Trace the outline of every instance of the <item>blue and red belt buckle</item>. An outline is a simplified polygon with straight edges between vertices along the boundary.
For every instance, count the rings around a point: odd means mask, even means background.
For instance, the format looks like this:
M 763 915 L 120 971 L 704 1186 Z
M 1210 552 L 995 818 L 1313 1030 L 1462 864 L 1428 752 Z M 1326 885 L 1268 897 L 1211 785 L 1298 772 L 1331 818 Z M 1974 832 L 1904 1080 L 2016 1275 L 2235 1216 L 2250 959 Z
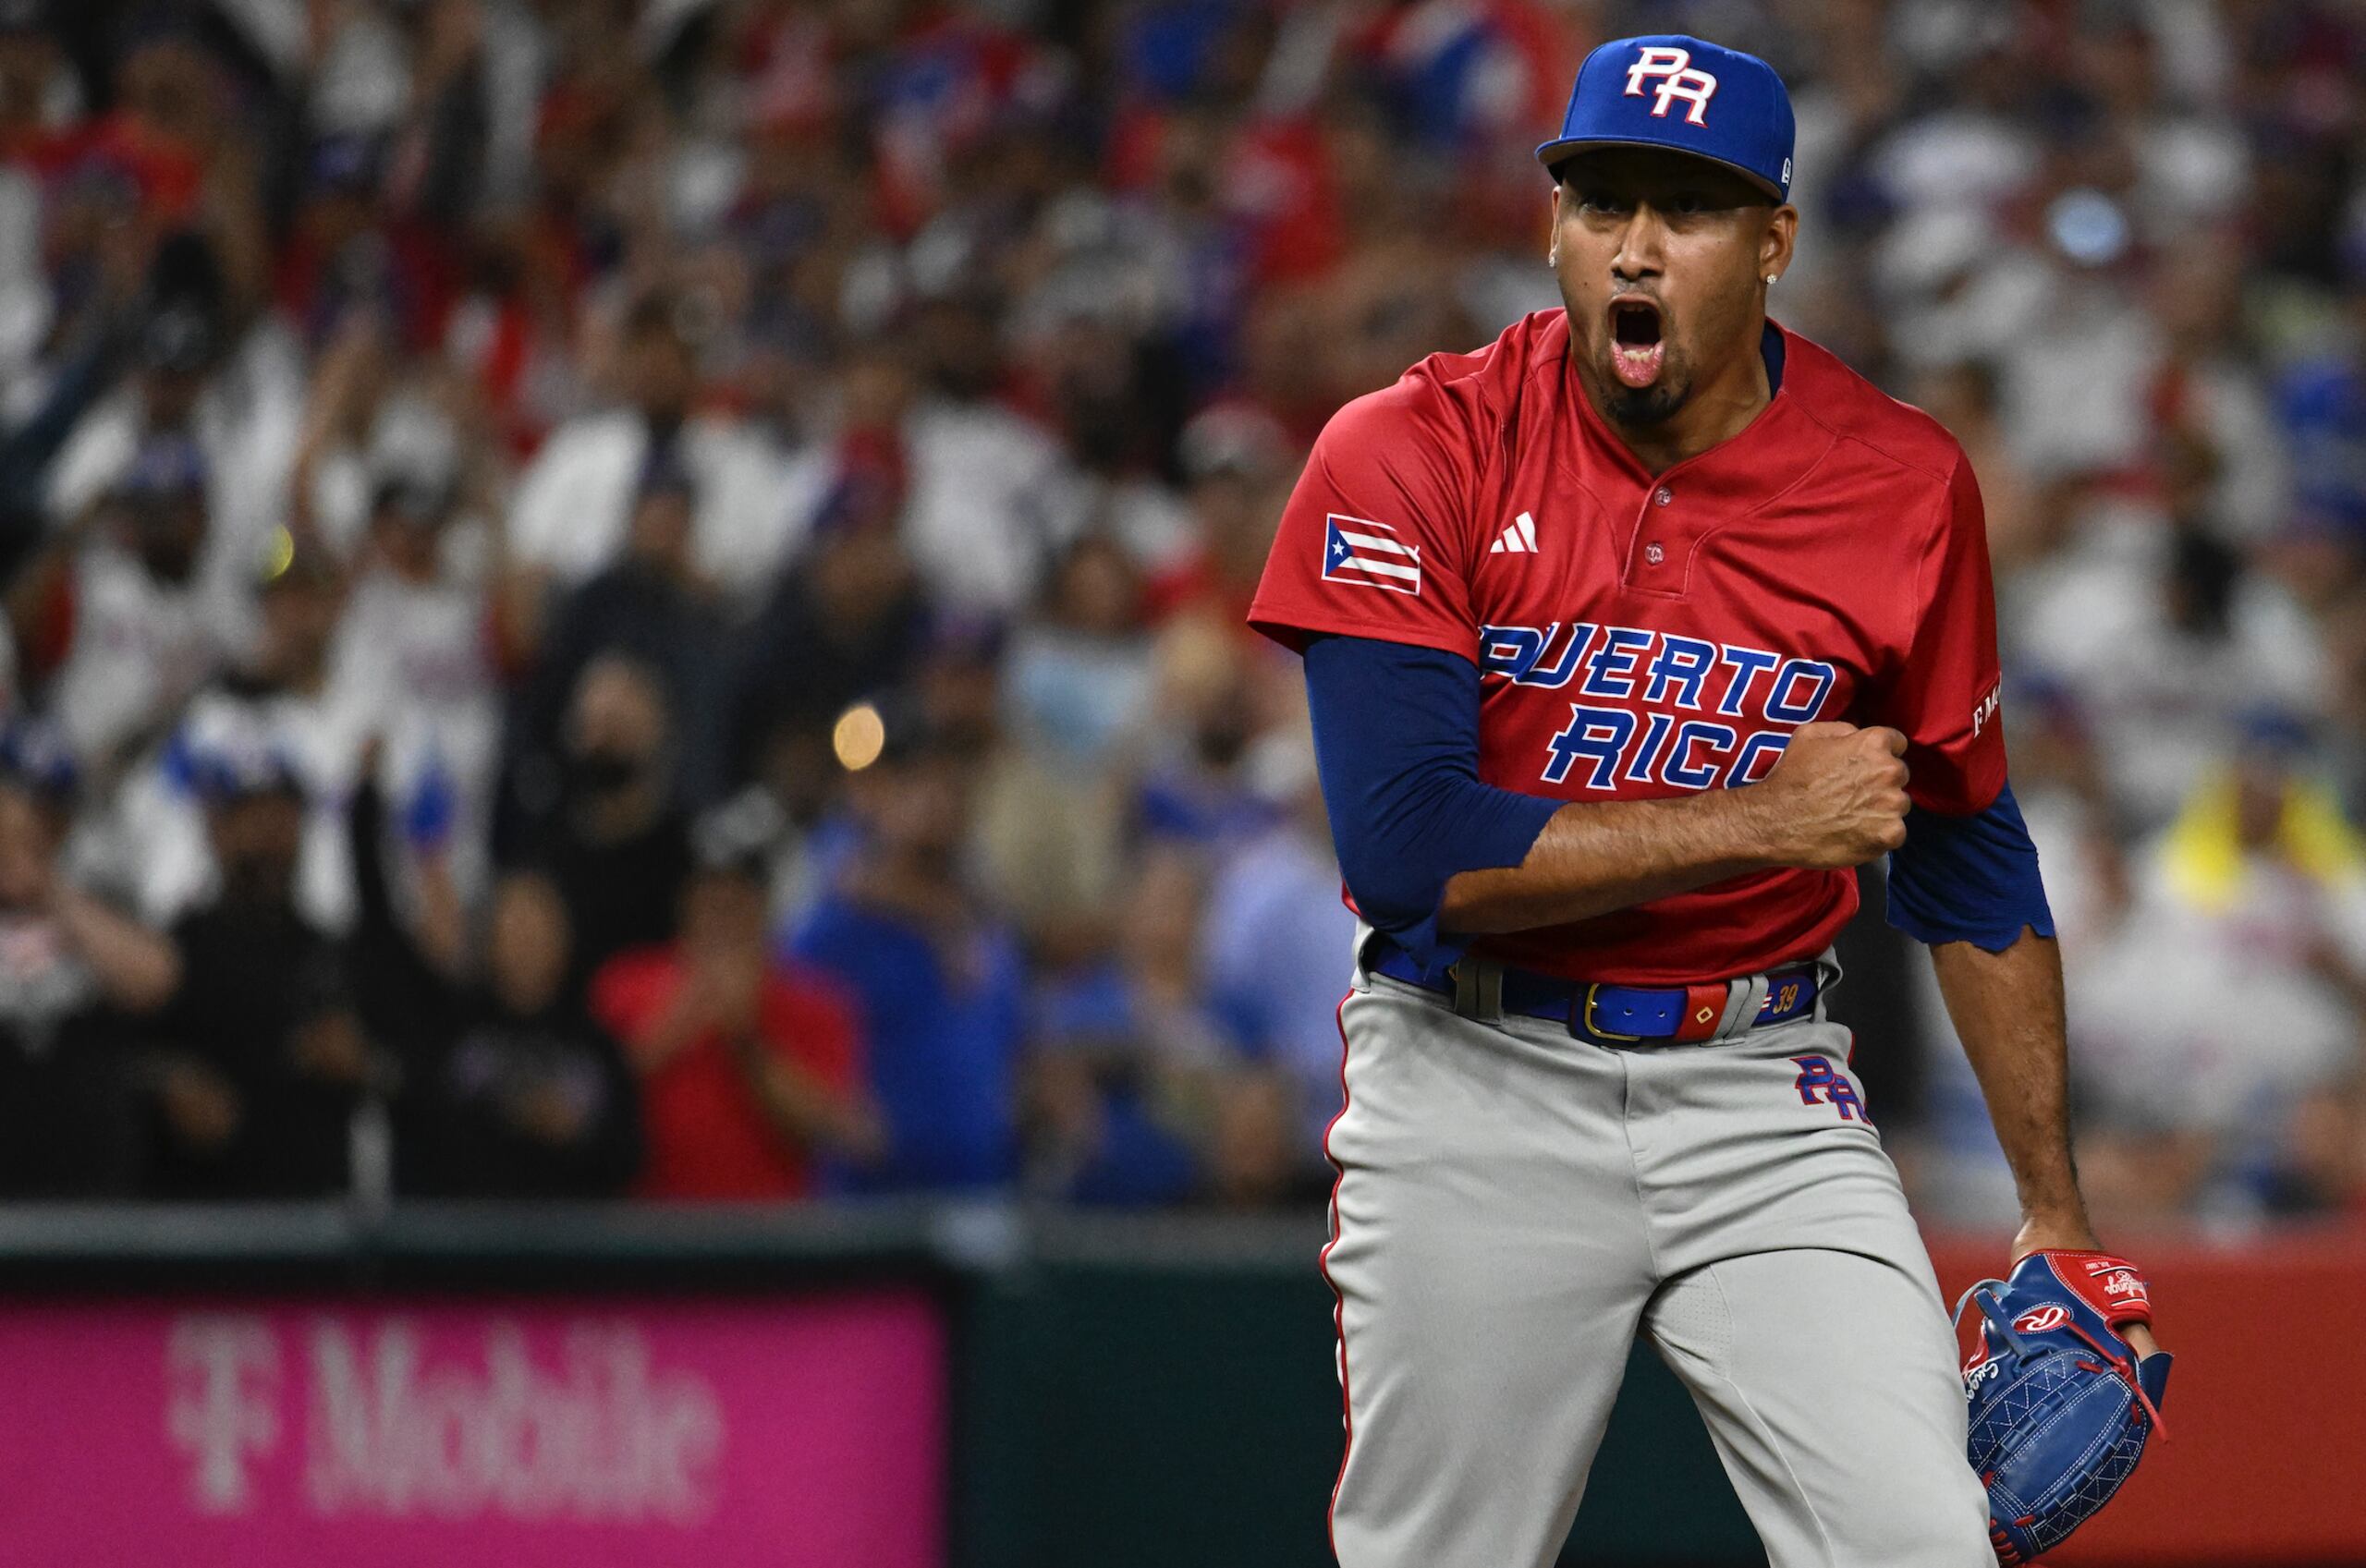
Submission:
M 1631 998 L 1660 1003 L 1659 1013 L 1674 990 L 1612 987 L 1597 982 L 1583 987 L 1579 1023 L 1584 1031 L 1596 1039 L 1616 1043 L 1665 1042 L 1698 1043 L 1716 1036 L 1727 1004 L 1728 988 L 1726 981 L 1684 986 L 1680 1006 L 1675 1013 L 1674 1028 L 1652 1033 L 1627 1033 L 1606 1027 L 1600 1020 L 1601 993 L 1607 989 Z M 1813 1000 L 1816 989 L 1808 972 L 1794 972 L 1774 976 L 1750 1027 L 1783 1022 L 1804 1012 Z

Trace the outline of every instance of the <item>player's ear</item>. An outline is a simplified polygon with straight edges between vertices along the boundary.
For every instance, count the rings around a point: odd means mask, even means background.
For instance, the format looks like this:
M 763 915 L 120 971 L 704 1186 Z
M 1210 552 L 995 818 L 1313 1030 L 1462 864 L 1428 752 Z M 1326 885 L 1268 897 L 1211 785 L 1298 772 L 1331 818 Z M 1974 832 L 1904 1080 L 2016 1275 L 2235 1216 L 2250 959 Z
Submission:
M 1758 272 L 1771 283 L 1787 271 L 1792 260 L 1798 224 L 1798 211 L 1787 203 L 1776 207 L 1770 213 L 1760 238 Z
M 1551 190 L 1550 208 L 1550 230 L 1552 237 L 1548 250 L 1548 267 L 1557 270 L 1558 246 L 1562 188 L 1560 182 L 1556 178 Z

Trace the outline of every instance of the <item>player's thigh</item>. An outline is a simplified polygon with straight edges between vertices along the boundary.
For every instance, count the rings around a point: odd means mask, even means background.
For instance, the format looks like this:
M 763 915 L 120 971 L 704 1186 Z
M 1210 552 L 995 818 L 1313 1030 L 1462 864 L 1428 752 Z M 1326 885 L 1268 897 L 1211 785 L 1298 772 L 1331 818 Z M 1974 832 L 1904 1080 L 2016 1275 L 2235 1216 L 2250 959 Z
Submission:
M 1911 1257 L 1888 1261 L 1855 1252 L 1800 1247 L 1743 1256 L 1700 1266 L 1664 1283 L 1646 1312 L 1646 1325 L 1663 1357 L 1691 1390 L 1737 1489 L 1768 1549 L 1771 1568 L 1990 1568 L 1985 1497 L 1965 1457 L 1965 1405 L 1953 1340 L 1918 1243 Z
M 1617 1157 L 1616 1064 L 1579 1062 L 1377 982 L 1345 1004 L 1348 1102 L 1328 1143 L 1339 1170 L 1335 1235 L 1324 1267 L 1338 1297 L 1349 1441 L 1334 1513 L 1334 1538 L 1346 1568 L 1518 1568 L 1552 1560 L 1616 1392 L 1650 1279 L 1640 1214 Z

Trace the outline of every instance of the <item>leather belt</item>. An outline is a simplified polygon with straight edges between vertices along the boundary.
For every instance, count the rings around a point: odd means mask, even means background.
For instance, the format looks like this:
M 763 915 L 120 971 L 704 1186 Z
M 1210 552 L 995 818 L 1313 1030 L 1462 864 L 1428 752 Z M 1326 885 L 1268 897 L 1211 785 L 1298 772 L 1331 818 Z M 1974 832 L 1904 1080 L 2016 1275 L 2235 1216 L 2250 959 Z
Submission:
M 1660 988 L 1575 981 L 1506 966 L 1488 965 L 1500 979 L 1499 1012 L 1534 1017 L 1566 1027 L 1576 1036 L 1608 1044 L 1697 1042 L 1792 1020 L 1811 1013 L 1822 988 L 1818 966 L 1807 963 L 1766 972 L 1755 1016 L 1727 1026 L 1725 1018 L 1737 986 L 1750 986 L 1750 979 Z M 1375 942 L 1370 971 L 1455 999 L 1463 989 L 1454 969 L 1442 980 L 1426 980 L 1408 955 L 1384 939 Z M 1456 969 L 1475 962 L 1467 957 Z

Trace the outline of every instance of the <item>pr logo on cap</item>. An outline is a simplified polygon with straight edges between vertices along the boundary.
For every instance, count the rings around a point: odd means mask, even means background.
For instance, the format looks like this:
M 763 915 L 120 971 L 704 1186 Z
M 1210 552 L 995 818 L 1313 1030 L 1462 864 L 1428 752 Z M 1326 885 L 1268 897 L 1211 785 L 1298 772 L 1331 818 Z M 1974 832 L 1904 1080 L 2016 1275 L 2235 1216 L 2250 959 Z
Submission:
M 1641 47 L 1636 61 L 1628 71 L 1625 96 L 1642 97 L 1645 79 L 1659 78 L 1655 102 L 1651 112 L 1656 117 L 1666 117 L 1674 100 L 1682 99 L 1691 105 L 1684 117 L 1692 126 L 1705 126 L 1705 110 L 1718 85 L 1715 76 L 1691 67 L 1689 48 L 1653 45 Z

